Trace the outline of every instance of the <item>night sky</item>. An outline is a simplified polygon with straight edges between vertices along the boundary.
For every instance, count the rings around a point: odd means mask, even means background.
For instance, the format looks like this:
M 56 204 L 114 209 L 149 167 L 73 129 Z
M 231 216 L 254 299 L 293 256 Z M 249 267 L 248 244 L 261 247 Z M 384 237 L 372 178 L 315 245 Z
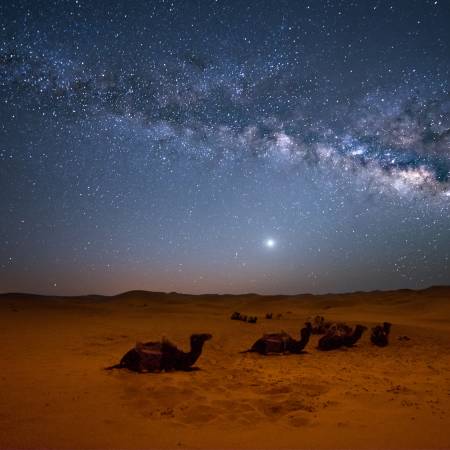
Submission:
M 134 289 L 199 293 L 303 293 L 423 287 L 450 283 L 450 6 L 449 0 L 337 1 L 231 1 L 2 1 L 0 10 L 0 290 L 58 294 L 113 293 Z

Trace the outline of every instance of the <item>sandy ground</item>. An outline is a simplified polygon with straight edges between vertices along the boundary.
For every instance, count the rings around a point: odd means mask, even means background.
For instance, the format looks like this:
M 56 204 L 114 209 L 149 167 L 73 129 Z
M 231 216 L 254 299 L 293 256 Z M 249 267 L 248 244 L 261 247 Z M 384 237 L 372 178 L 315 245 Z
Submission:
M 404 291 L 341 295 L 284 297 L 236 296 L 190 296 L 131 292 L 118 297 L 51 298 L 16 295 L 0 296 L 1 361 L 0 386 L 0 448 L 120 448 L 124 449 L 175 448 L 450 448 L 450 288 L 432 288 L 421 292 Z M 393 323 L 391 344 L 383 349 L 372 346 L 367 333 L 355 348 L 324 353 L 316 350 L 317 337 L 313 337 L 303 355 L 265 357 L 255 354 L 239 354 L 264 332 L 284 330 L 296 336 L 305 319 L 312 314 L 322 314 L 328 319 L 371 325 L 387 320 Z M 103 367 L 113 364 L 138 340 L 157 340 L 165 335 L 187 351 L 189 335 L 194 332 L 209 332 L 213 334 L 196 365 L 198 371 L 154 374 L 136 374 L 125 370 L 105 371 Z M 260 317 L 257 324 L 230 321 L 229 316 L 234 310 Z M 261 318 L 268 311 L 283 314 L 281 319 L 269 321 Z M 399 341 L 399 335 L 409 335 L 410 341 Z

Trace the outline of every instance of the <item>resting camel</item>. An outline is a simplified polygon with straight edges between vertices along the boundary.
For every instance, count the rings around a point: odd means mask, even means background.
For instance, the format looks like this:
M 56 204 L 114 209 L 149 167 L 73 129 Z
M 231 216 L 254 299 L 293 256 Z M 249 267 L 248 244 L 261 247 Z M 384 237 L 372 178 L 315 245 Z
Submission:
M 364 331 L 368 328 L 362 325 L 356 325 L 353 331 L 346 324 L 345 328 L 342 323 L 342 325 L 331 326 L 328 332 L 319 340 L 318 345 L 319 350 L 324 350 L 324 351 L 337 349 L 343 347 L 350 347 L 354 345 L 361 337 Z
M 300 331 L 300 340 L 295 339 L 285 332 L 266 334 L 255 342 L 250 349 L 243 352 L 243 353 L 250 352 L 256 352 L 263 355 L 274 354 L 282 354 L 289 353 L 298 354 L 302 352 L 309 340 L 311 333 L 311 323 L 307 322 L 304 327 Z
M 391 323 L 385 321 L 382 325 L 378 325 L 373 328 L 372 327 L 371 342 L 375 345 L 376 345 L 380 347 L 384 347 L 388 345 L 388 338 L 391 328 Z
M 118 364 L 105 368 L 108 370 L 125 368 L 137 372 L 155 372 L 177 370 L 190 370 L 202 353 L 204 342 L 212 338 L 211 334 L 193 334 L 190 338 L 191 348 L 189 352 L 185 352 L 179 349 L 169 341 L 164 339 L 160 342 L 137 343 L 135 347 L 127 352 L 122 358 Z

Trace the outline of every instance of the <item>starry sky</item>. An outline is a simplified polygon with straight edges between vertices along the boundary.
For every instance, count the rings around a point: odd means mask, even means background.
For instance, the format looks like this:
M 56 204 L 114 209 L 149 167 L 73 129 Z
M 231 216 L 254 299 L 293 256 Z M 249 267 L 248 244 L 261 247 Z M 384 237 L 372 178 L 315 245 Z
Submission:
M 314 293 L 420 287 L 450 283 L 450 2 L 446 0 L 253 0 L 115 1 L 98 0 L 12 1 L 0 3 L 0 290 L 58 294 L 115 293 L 132 289 L 201 293 Z

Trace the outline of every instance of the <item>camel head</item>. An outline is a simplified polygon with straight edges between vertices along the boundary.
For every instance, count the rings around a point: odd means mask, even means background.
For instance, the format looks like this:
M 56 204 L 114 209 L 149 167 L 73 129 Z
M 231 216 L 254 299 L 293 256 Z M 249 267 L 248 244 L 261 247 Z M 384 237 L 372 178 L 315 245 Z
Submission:
M 313 327 L 312 326 L 311 322 L 305 322 L 305 327 L 300 330 L 300 334 L 302 338 L 307 337 L 308 337 L 311 335 Z
M 212 337 L 212 335 L 210 334 L 205 333 L 201 334 L 194 334 L 190 336 L 191 345 L 193 346 L 197 345 L 202 344 L 206 341 L 211 339 Z

